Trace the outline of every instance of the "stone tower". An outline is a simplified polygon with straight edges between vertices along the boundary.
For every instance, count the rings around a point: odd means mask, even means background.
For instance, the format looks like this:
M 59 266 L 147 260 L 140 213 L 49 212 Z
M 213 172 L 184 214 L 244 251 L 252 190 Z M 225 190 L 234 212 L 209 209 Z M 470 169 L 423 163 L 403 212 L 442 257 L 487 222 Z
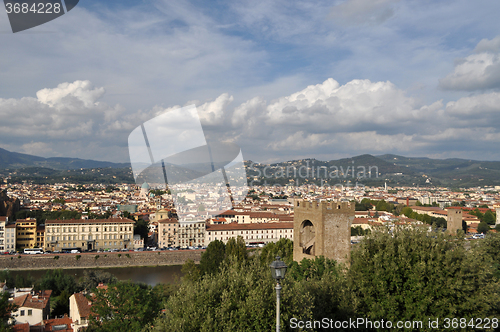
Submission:
M 354 218 L 354 213 L 355 205 L 345 202 L 311 202 L 299 200 L 294 202 L 294 245 L 293 256 L 294 260 L 299 262 L 304 258 L 308 258 L 312 259 L 316 256 L 321 256 L 344 263 L 349 264 L 351 247 L 350 242 L 350 231 L 352 222 Z
M 495 225 L 496 225 L 500 224 L 500 208 L 496 208 L 496 221 Z
M 453 235 L 457 235 L 457 230 L 461 230 L 462 228 L 462 210 L 460 209 L 448 209 L 447 212 L 447 232 Z

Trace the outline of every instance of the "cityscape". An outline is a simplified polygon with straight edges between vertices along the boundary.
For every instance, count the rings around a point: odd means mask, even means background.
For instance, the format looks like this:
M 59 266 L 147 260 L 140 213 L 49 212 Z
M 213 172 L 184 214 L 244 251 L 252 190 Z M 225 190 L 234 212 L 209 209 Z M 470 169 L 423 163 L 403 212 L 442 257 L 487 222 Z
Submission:
M 358 0 L 223 0 L 206 2 L 193 0 L 4 0 L 0 10 L 0 319 L 0 332 L 108 332 L 401 331 L 500 331 L 500 59 L 499 2 L 491 0 L 460 1 Z

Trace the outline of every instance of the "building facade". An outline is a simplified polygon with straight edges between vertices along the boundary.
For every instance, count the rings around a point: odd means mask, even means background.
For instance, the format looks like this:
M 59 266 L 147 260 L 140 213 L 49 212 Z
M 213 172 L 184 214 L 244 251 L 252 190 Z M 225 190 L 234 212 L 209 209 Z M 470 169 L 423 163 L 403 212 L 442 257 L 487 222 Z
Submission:
M 169 219 L 158 220 L 158 245 L 160 248 L 169 247 L 175 247 L 179 246 L 178 240 L 179 228 L 179 223 L 177 219 L 173 218 L 167 218 Z
M 241 236 L 244 240 L 246 245 L 259 244 L 266 244 L 270 242 L 276 242 L 283 238 L 293 240 L 293 223 L 289 222 L 278 222 L 273 223 L 247 224 L 230 223 L 232 224 L 217 224 L 207 225 L 206 232 L 206 239 L 205 243 L 208 245 L 211 241 L 219 240 L 225 243 L 231 238 L 235 238 Z
M 205 237 L 206 221 L 196 221 L 194 222 L 179 222 L 178 227 L 178 238 L 177 236 L 178 245 L 182 248 L 193 246 L 205 246 Z
M 12 252 L 16 251 L 16 224 L 14 223 L 7 223 L 5 227 L 5 251 Z
M 27 248 L 36 248 L 36 240 L 37 226 L 36 219 L 26 218 L 28 219 L 20 219 L 16 221 L 16 247 L 20 250 Z
M 59 220 L 47 220 L 45 224 L 45 250 L 57 251 L 76 248 L 84 251 L 93 250 L 120 249 L 128 248 L 133 250 L 133 233 L 134 221 L 126 218 L 113 218 L 109 219 L 97 219 Z

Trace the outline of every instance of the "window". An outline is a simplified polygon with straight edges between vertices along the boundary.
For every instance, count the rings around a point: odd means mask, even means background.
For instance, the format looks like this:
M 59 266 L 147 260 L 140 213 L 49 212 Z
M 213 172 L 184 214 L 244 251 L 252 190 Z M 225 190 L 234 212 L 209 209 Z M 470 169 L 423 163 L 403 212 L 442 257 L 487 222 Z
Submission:
M 32 316 L 32 309 L 29 309 L 28 312 L 28 316 Z
M 21 310 L 20 312 L 20 316 L 24 316 L 25 314 L 25 310 Z

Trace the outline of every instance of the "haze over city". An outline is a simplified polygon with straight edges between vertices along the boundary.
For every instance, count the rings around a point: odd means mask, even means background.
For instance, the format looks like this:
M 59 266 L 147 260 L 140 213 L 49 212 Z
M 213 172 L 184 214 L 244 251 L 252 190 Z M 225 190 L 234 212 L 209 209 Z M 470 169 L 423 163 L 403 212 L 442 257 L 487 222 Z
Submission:
M 500 4 L 493 1 L 415 2 L 391 0 L 365 0 L 302 2 L 269 1 L 203 3 L 198 1 L 83 1 L 68 14 L 46 24 L 12 35 L 6 14 L 0 14 L 0 38 L 2 45 L 0 92 L 0 148 L 47 157 L 60 156 L 128 163 L 127 137 L 134 128 L 166 110 L 195 103 L 198 107 L 207 133 L 216 139 L 233 141 L 241 146 L 245 159 L 268 162 L 312 157 L 327 160 L 369 153 L 374 155 L 392 153 L 408 156 L 451 157 L 498 160 L 499 126 L 500 40 L 497 15 Z

